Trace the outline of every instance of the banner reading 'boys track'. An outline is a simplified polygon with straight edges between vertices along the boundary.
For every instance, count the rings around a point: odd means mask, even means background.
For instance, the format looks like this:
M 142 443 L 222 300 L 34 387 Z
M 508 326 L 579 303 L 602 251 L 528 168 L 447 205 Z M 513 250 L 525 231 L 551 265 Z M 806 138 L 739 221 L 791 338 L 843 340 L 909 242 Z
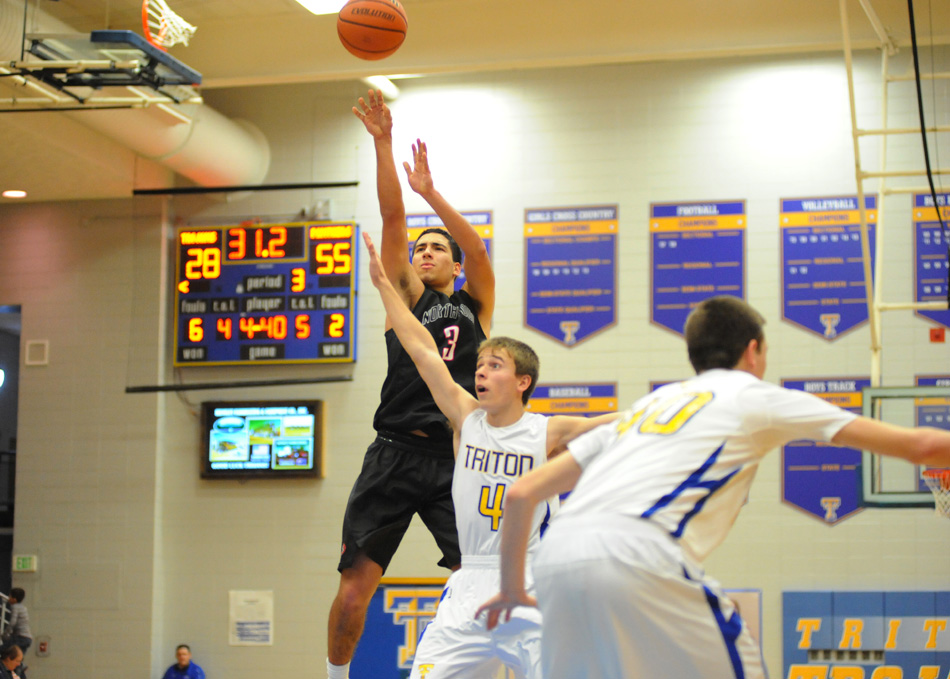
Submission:
M 409 244 L 409 256 L 411 261 L 415 242 L 426 229 L 433 228 L 445 228 L 441 219 L 438 215 L 430 213 L 422 213 L 420 214 L 410 214 L 406 216 Z M 493 255 L 493 213 L 490 211 L 460 212 L 471 225 L 481 238 L 491 259 Z M 463 268 L 461 273 L 456 279 L 454 287 L 456 291 L 462 288 L 466 281 L 466 275 L 463 261 Z

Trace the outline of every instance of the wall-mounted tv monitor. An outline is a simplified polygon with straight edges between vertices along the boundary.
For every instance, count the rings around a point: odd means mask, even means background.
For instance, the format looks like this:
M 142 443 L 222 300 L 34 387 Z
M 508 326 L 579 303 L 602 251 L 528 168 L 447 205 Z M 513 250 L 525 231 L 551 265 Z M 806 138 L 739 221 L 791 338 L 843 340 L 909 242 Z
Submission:
M 201 404 L 201 416 L 203 441 L 201 477 L 206 479 L 323 477 L 324 414 L 322 401 L 283 400 L 278 401 L 230 402 L 205 402 Z

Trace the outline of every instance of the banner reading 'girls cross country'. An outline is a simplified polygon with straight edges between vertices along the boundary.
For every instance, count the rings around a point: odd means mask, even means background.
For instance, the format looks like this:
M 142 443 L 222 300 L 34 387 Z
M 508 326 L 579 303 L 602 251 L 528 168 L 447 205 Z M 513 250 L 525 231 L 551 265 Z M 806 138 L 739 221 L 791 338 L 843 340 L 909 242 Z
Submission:
M 603 206 L 532 209 L 525 210 L 524 236 L 525 240 L 525 325 L 569 347 L 573 346 L 616 323 L 616 263 L 618 220 L 618 207 L 614 205 Z
M 830 341 L 867 322 L 868 312 L 861 238 L 859 201 L 857 195 L 821 198 L 781 199 L 780 210 L 783 319 Z M 876 196 L 864 196 L 872 271 L 875 249 Z
M 703 300 L 718 295 L 729 295 L 745 299 L 745 238 L 746 228 L 745 201 L 660 203 L 651 205 L 650 223 L 651 245 L 651 322 L 682 336 L 688 313 Z
M 948 302 L 948 276 L 950 276 L 950 260 L 948 260 L 948 247 L 950 247 L 950 231 L 942 231 L 931 194 L 914 194 L 913 220 L 915 229 L 915 300 L 919 302 L 932 301 Z M 916 310 L 916 314 L 946 327 L 950 327 L 950 310 Z M 936 197 L 944 225 L 950 229 L 950 193 L 938 193 Z
M 783 501 L 819 518 L 831 526 L 861 511 L 860 500 L 860 464 L 863 456 L 860 450 L 807 440 L 797 440 L 786 444 L 782 450 Z M 810 393 L 832 404 L 860 415 L 862 411 L 863 389 L 870 386 L 870 379 L 847 377 L 826 377 L 800 380 L 782 380 L 782 387 Z
M 578 415 L 595 416 L 616 412 L 618 408 L 617 389 L 616 383 L 605 383 L 601 384 L 541 384 L 535 389 L 527 406 L 529 412 L 547 415 Z
M 408 214 L 406 218 L 408 231 L 410 260 L 415 241 L 423 231 L 429 228 L 445 228 L 440 216 L 433 214 Z M 492 211 L 480 211 L 478 212 L 461 212 L 462 216 L 470 223 L 482 239 L 485 244 L 490 259 L 492 258 L 493 226 Z M 460 290 L 466 280 L 464 262 L 462 272 L 455 282 L 455 290 Z

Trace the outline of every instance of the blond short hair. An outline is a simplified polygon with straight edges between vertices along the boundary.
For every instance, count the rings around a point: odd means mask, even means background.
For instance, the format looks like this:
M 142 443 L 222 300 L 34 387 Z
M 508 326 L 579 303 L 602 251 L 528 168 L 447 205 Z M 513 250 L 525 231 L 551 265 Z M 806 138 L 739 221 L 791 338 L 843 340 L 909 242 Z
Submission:
M 523 404 L 527 404 L 538 382 L 540 362 L 536 352 L 528 345 L 518 340 L 508 337 L 493 337 L 483 341 L 478 348 L 478 354 L 490 349 L 500 349 L 506 351 L 513 360 L 516 376 L 528 375 L 531 379 L 530 385 L 522 394 Z

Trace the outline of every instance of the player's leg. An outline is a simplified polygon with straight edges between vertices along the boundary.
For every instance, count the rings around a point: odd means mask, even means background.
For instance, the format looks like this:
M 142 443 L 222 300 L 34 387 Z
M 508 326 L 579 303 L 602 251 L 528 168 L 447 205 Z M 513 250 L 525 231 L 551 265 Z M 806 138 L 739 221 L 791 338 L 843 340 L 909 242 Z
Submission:
M 328 659 L 331 664 L 340 666 L 348 664 L 352 658 L 363 630 L 367 608 L 383 574 L 383 568 L 362 553 L 354 559 L 353 565 L 342 570 L 338 592 L 331 606 L 328 624 Z
M 510 621 L 500 623 L 493 633 L 495 653 L 516 679 L 542 679 L 541 646 L 542 625 L 540 611 L 534 608 L 516 608 Z
M 338 569 L 341 574 L 339 590 L 332 605 L 328 622 L 328 673 L 334 675 L 331 679 L 345 678 L 365 621 L 366 609 L 412 518 L 416 501 L 394 477 L 393 470 L 399 470 L 404 464 L 405 453 L 390 447 L 377 439 L 367 450 L 362 469 L 349 497 L 343 524 L 343 545 Z
M 501 664 L 493 650 L 492 638 L 483 623 L 474 619 L 475 597 L 484 599 L 489 596 L 480 585 L 481 573 L 462 569 L 452 574 L 445 586 L 435 618 L 425 628 L 415 653 L 410 679 L 495 679 Z

